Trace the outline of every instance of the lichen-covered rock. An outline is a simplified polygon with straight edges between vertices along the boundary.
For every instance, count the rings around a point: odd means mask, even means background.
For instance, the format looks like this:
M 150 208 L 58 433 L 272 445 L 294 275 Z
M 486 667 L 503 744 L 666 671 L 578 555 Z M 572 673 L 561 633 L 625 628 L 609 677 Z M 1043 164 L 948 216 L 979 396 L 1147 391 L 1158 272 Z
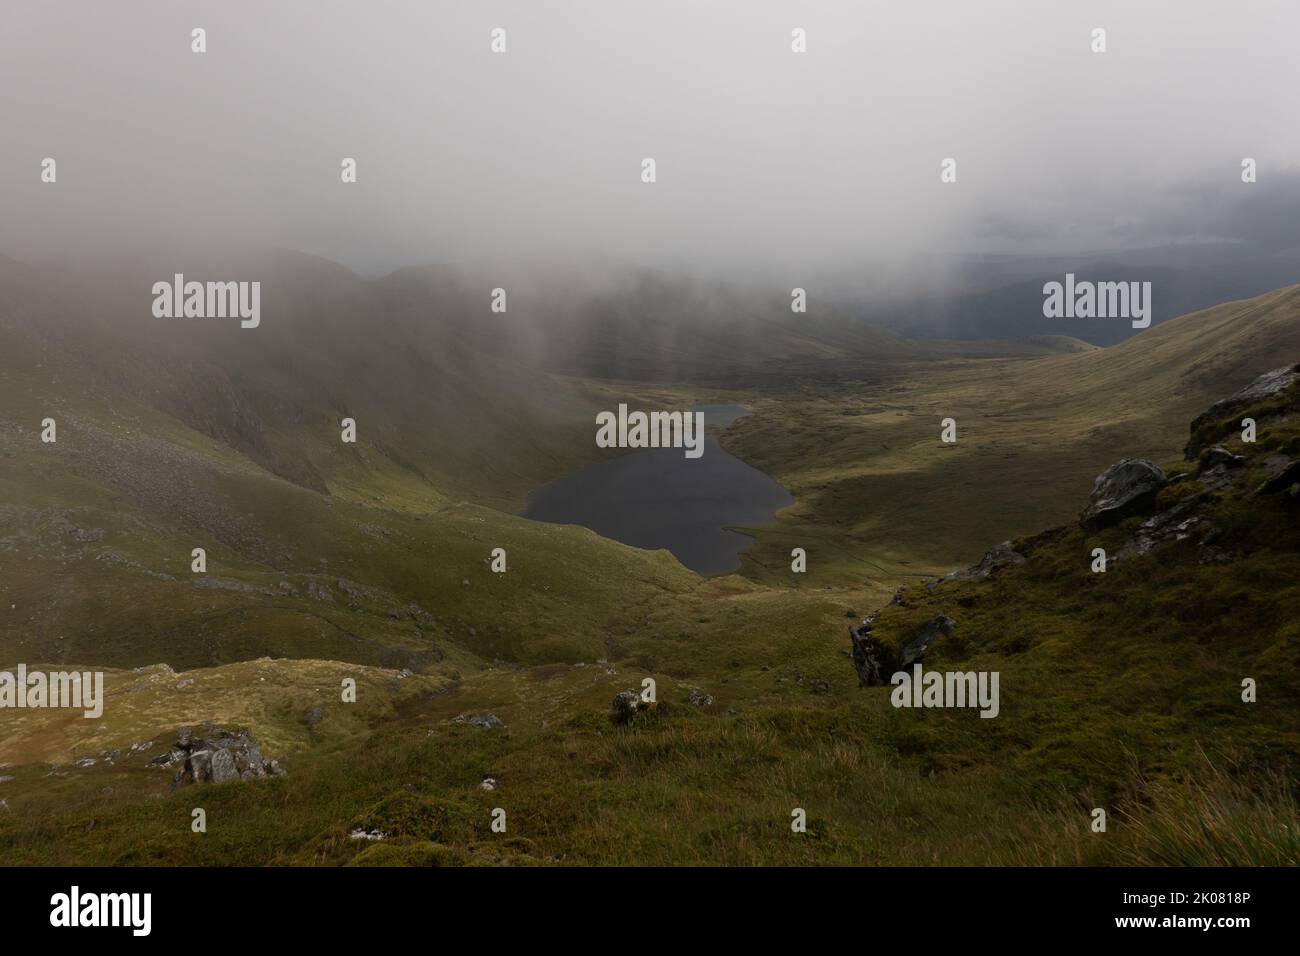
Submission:
M 1203 451 L 1199 456 L 1196 479 L 1206 490 L 1218 490 L 1233 482 L 1238 471 L 1246 466 L 1247 462 L 1245 457 L 1233 454 L 1221 446 L 1217 445 Z
M 239 774 L 236 768 L 234 759 L 228 749 L 218 749 L 211 753 L 210 765 L 211 781 L 215 783 L 223 783 L 238 779 Z
M 179 784 L 210 782 L 211 778 L 211 751 L 201 749 L 191 752 L 186 759 L 185 766 L 178 779 Z
M 941 636 L 951 636 L 956 625 L 956 621 L 944 614 L 939 614 L 919 627 L 913 635 L 902 644 L 901 652 L 896 654 L 872 635 L 876 616 L 874 614 L 864 619 L 860 624 L 849 628 L 852 645 L 852 659 L 859 678 L 859 687 L 886 685 L 893 673 L 923 659 L 930 646 Z
M 988 550 L 979 562 L 967 569 L 953 572 L 943 577 L 940 581 L 971 580 L 983 580 L 1005 567 L 1024 564 L 1028 559 L 1012 547 L 1012 543 L 1009 539 Z
M 1232 395 L 1215 403 L 1193 422 L 1192 428 L 1195 429 L 1197 423 L 1205 419 L 1219 418 L 1233 411 L 1278 395 L 1300 379 L 1300 364 L 1292 364 L 1266 372 Z
M 149 761 L 150 765 L 168 767 L 183 761 L 183 767 L 173 778 L 173 787 L 207 783 L 220 783 L 271 776 L 279 776 L 285 773 L 276 761 L 266 761 L 257 743 L 252 739 L 247 730 L 225 730 L 205 723 L 202 736 L 196 736 L 190 728 L 181 728 L 174 749 Z
M 166 768 L 184 761 L 187 755 L 186 751 L 179 749 L 175 749 L 154 757 L 148 761 L 149 765 Z
M 858 626 L 849 625 L 849 629 L 854 667 L 858 674 L 860 687 L 884 685 L 889 676 L 886 672 L 886 652 L 873 637 L 871 633 L 874 626 L 875 614 L 867 616 Z
M 1222 440 L 1229 431 L 1239 427 L 1239 421 L 1226 421 L 1230 417 L 1247 408 L 1280 395 L 1300 379 L 1300 364 L 1292 364 L 1265 373 L 1232 395 L 1215 403 L 1192 422 L 1190 428 L 1190 439 L 1184 450 L 1185 458 L 1190 461 L 1198 457 L 1204 449 L 1214 442 Z
M 504 722 L 493 713 L 484 712 L 475 714 L 467 715 L 463 713 L 453 717 L 451 723 L 464 723 L 477 728 L 490 729 L 501 728 L 505 726 Z
M 1166 476 L 1159 467 L 1144 459 L 1123 459 L 1096 477 L 1088 506 L 1081 515 L 1080 522 L 1086 530 L 1096 530 L 1113 525 L 1132 515 L 1144 513 L 1151 509 L 1160 490 L 1166 482 Z
M 1237 468 L 1246 466 L 1246 457 L 1234 454 L 1220 445 L 1215 445 L 1202 452 L 1199 459 L 1202 471 L 1219 466 L 1230 468 Z
M 612 719 L 615 723 L 624 724 L 630 723 L 641 708 L 643 702 L 639 694 L 631 690 L 626 690 L 616 695 L 612 702 Z
M 1123 545 L 1112 557 L 1112 561 L 1121 561 L 1131 557 L 1144 555 L 1160 545 L 1184 540 L 1191 536 L 1206 519 L 1195 512 L 1205 504 L 1206 492 L 1185 500 L 1172 508 L 1149 517 L 1139 525 L 1134 537 Z
M 1300 460 L 1296 460 L 1283 467 L 1257 489 L 1256 494 L 1268 495 L 1290 490 L 1293 485 L 1300 480 Z

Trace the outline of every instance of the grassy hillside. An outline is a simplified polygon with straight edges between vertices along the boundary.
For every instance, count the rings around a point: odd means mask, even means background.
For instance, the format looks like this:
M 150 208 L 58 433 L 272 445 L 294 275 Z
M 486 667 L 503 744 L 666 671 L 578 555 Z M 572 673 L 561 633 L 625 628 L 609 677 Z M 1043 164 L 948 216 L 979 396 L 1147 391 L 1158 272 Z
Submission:
M 850 586 L 865 580 L 924 576 L 973 562 L 991 542 L 1061 522 L 1089 489 L 1092 477 L 1120 457 L 1143 456 L 1161 459 L 1182 449 L 1188 420 L 1208 404 L 1300 351 L 1300 287 L 1292 287 L 1250 300 L 1233 302 L 1165 323 L 1113 348 L 1034 358 L 945 361 L 900 365 L 894 382 L 882 388 L 836 376 L 814 379 L 753 398 L 754 416 L 739 420 L 722 438 L 726 448 L 777 479 L 798 499 L 772 529 L 756 531 L 760 545 L 747 554 L 742 572 L 766 583 L 788 580 L 789 550 L 800 545 L 810 552 L 809 574 L 801 583 L 811 586 Z M 940 442 L 940 420 L 957 420 L 957 443 Z
M 664 385 L 523 365 L 447 316 L 418 320 L 433 281 L 451 303 L 459 293 L 438 275 L 401 275 L 376 290 L 327 264 L 297 261 L 277 275 L 284 327 L 265 336 L 236 329 L 142 333 L 109 289 L 95 325 L 73 291 L 49 294 L 22 269 L 0 270 L 11 291 L 0 319 L 0 666 L 107 668 L 111 695 L 102 721 L 52 711 L 0 712 L 0 851 L 10 863 L 338 864 L 583 863 L 1297 863 L 1293 774 L 1297 743 L 1294 506 L 1286 496 L 1251 496 L 1276 457 L 1300 450 L 1295 400 L 1262 410 L 1259 445 L 1227 444 L 1250 460 L 1203 503 L 1228 561 L 1203 564 L 1200 537 L 1090 573 L 1090 548 L 1122 549 L 1135 523 L 1090 535 L 1072 523 L 1100 469 L 1133 453 L 1192 474 L 1160 500 L 1173 508 L 1199 478 L 1199 464 L 1178 462 L 1194 414 L 1300 349 L 1299 288 L 1177 319 L 1111 350 L 1029 349 L 1012 358 L 900 353 L 887 365 L 842 339 L 816 344 L 782 370 L 761 356 L 745 389 L 679 377 Z M 755 410 L 724 434 L 729 448 L 782 482 L 799 499 L 759 539 L 739 575 L 701 580 L 671 558 L 511 515 L 531 485 L 591 459 L 589 411 L 632 393 L 648 401 L 737 400 Z M 846 627 L 910 584 L 875 620 L 880 641 L 895 649 L 937 612 L 958 621 L 925 664 L 1001 671 L 1002 715 L 893 709 L 886 688 L 858 688 Z M 171 790 L 172 770 L 149 765 L 185 724 L 248 727 L 287 777 Z M 1030 560 L 987 579 L 923 587 L 922 580 L 973 562 L 994 541 L 1060 527 L 1019 545 Z M 610 722 L 611 698 L 655 679 L 659 704 L 626 726 Z M 338 442 L 337 416 L 358 417 L 358 445 Z M 1240 704 L 1240 678 L 1259 674 L 1260 702 Z M 790 574 L 789 548 L 809 549 L 809 574 Z M 454 718 L 488 711 L 505 725 L 483 729 Z M 939 443 L 939 418 L 958 419 L 958 444 Z M 1089 812 L 1109 808 L 1110 831 L 1091 834 Z M 39 421 L 58 419 L 58 443 L 40 443 Z M 508 573 L 488 570 L 491 548 L 507 548 Z M 192 807 L 208 810 L 209 833 L 190 832 Z M 191 548 L 207 548 L 207 573 L 190 571 Z M 508 811 L 507 834 L 488 829 L 494 807 Z M 808 833 L 790 832 L 793 808 L 807 810 Z M 345 676 L 359 682 L 356 704 L 339 699 Z M 387 834 L 376 842 L 349 837 L 358 828 Z

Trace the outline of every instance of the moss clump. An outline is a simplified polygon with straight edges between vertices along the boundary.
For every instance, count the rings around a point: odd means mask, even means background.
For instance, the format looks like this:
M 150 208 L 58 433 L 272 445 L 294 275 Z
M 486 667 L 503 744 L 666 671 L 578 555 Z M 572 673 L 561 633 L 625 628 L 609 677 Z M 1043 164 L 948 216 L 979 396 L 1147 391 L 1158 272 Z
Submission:
M 370 832 L 377 832 L 389 837 L 418 838 L 440 843 L 468 837 L 467 822 L 471 817 L 471 810 L 459 802 L 422 796 L 404 790 L 393 794 L 368 808 L 355 819 L 352 828 Z

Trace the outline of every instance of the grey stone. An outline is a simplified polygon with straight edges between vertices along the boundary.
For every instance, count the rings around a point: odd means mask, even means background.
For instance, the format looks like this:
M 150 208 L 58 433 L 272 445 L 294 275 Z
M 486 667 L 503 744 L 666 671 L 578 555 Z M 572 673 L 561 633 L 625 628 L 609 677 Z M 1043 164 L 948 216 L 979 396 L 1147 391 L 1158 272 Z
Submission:
M 1290 487 L 1300 478 L 1300 459 L 1292 462 L 1263 483 L 1257 490 L 1256 494 L 1273 494 L 1284 491 L 1289 491 Z
M 246 745 L 231 751 L 234 761 L 235 767 L 241 778 L 254 778 L 266 776 L 265 764 L 259 746 L 250 740 Z
M 239 775 L 234 759 L 228 749 L 218 749 L 211 752 L 211 779 L 213 783 L 222 783 L 237 779 Z
M 1183 452 L 1187 460 L 1195 459 L 1201 452 L 1207 440 L 1213 440 L 1220 436 L 1214 433 L 1221 432 L 1228 417 L 1250 406 L 1278 395 L 1300 380 L 1300 364 L 1292 364 L 1265 373 L 1229 397 L 1216 402 L 1191 423 L 1191 437 Z
M 266 761 L 258 745 L 246 730 L 228 730 L 205 724 L 203 737 L 196 737 L 187 727 L 178 735 L 184 746 L 153 759 L 148 763 L 165 767 L 182 760 L 184 767 L 173 779 L 173 786 L 230 781 L 284 775 L 283 771 L 275 761 Z
M 1215 445 L 1202 453 L 1202 470 L 1217 466 L 1232 468 L 1243 467 L 1246 463 L 1245 457 L 1232 453 L 1220 445 Z
M 631 722 L 641 708 L 642 702 L 639 694 L 632 690 L 626 690 L 616 695 L 612 702 L 612 718 L 615 723 L 626 724 Z
M 1193 430 L 1204 421 L 1218 419 L 1230 413 L 1235 409 L 1243 408 L 1279 394 L 1300 379 L 1300 364 L 1293 364 L 1266 372 L 1232 395 L 1215 403 L 1194 421 L 1192 425 Z
M 872 614 L 867 617 L 857 626 L 850 625 L 849 629 L 854 667 L 858 674 L 860 687 L 877 686 L 885 683 L 887 676 L 885 672 L 885 654 L 883 648 L 870 636 L 876 615 Z
M 1029 559 L 1013 549 L 1011 541 L 1007 540 L 989 549 L 978 563 L 965 570 L 952 572 L 941 579 L 942 581 L 959 580 L 983 580 L 1002 568 L 1024 564 Z
M 165 768 L 184 761 L 186 757 L 186 753 L 184 750 L 176 749 L 157 756 L 148 761 L 148 765 L 164 767 Z
M 183 782 L 203 783 L 210 781 L 212 774 L 212 752 L 207 750 L 197 750 L 189 754 L 182 777 Z
M 452 723 L 466 723 L 471 726 L 480 728 L 491 729 L 505 727 L 504 722 L 494 714 L 485 712 L 471 715 L 461 714 L 452 719 Z
M 1193 512 L 1205 502 L 1207 492 L 1191 498 L 1187 499 L 1170 509 L 1152 516 L 1141 522 L 1133 539 L 1124 544 L 1113 556 L 1112 560 L 1116 562 L 1132 557 L 1146 554 L 1156 547 L 1169 542 L 1185 540 L 1195 526 L 1206 520 Z M 1210 543 L 1219 533 L 1211 527 L 1202 543 Z
M 1146 459 L 1124 459 L 1109 468 L 1096 478 L 1090 497 L 1090 503 L 1081 516 L 1080 522 L 1086 530 L 1098 530 L 1120 522 L 1125 518 L 1151 509 L 1160 490 L 1166 482 L 1164 471 Z

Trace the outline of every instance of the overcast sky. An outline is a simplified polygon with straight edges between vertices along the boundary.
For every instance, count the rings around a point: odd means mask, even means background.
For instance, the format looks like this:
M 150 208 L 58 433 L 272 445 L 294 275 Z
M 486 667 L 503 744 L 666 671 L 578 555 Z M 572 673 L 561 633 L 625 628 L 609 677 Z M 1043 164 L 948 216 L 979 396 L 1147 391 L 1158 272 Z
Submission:
M 454 0 L 7 0 L 0 37 L 0 252 L 18 258 L 85 243 L 168 242 L 187 236 L 257 240 L 324 255 L 371 274 L 422 262 L 564 261 L 691 267 L 708 271 L 843 269 L 879 256 L 904 259 L 933 250 L 1036 251 L 1261 234 L 1284 242 L 1300 209 L 1300 4 L 1292 0 L 1060 0 L 825 2 L 725 0 Z M 1239 164 L 1246 155 L 1259 161 L 1259 183 L 1242 185 Z M 356 157 L 359 183 L 340 183 L 341 158 Z M 939 183 L 940 160 L 957 159 L 958 183 Z M 40 183 L 41 159 L 57 159 L 58 184 Z M 506 29 L 508 53 L 490 53 L 490 30 Z M 190 52 L 192 27 L 207 29 L 207 53 Z M 806 28 L 808 53 L 791 53 L 791 29 Z M 642 157 L 656 159 L 658 183 L 640 182 Z M 1090 52 L 1092 28 L 1106 28 L 1108 52 Z

